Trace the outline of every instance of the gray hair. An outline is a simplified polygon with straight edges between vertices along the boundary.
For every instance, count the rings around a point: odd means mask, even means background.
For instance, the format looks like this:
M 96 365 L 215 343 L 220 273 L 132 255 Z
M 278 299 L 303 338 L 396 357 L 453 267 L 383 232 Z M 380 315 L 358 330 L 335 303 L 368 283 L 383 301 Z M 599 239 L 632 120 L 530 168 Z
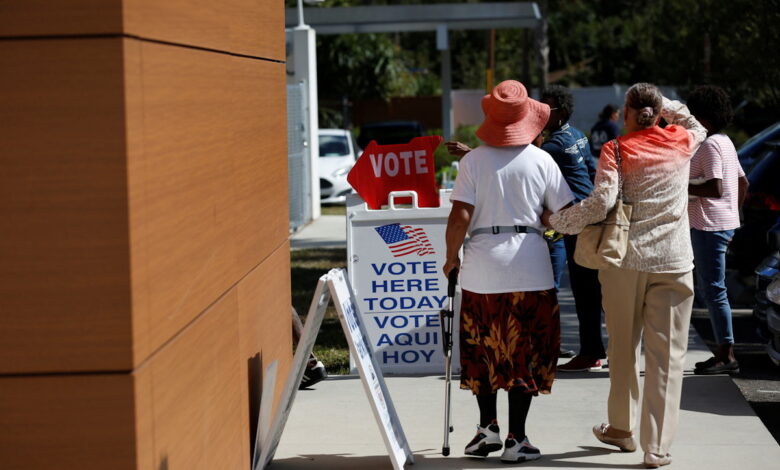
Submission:
M 625 104 L 638 112 L 637 119 L 637 123 L 641 126 L 646 128 L 654 125 L 661 111 L 662 103 L 662 95 L 659 89 L 655 85 L 648 83 L 637 83 L 630 87 L 626 93 Z

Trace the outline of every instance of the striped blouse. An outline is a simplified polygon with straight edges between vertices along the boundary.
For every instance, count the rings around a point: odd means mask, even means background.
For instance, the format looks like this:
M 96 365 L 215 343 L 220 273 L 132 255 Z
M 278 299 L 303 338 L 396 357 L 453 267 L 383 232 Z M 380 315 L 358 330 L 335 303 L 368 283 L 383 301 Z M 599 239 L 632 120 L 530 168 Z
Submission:
M 707 138 L 698 149 L 691 161 L 690 176 L 691 180 L 699 179 L 703 180 L 718 179 L 722 181 L 722 197 L 718 198 L 702 197 L 693 197 L 689 204 L 688 213 L 691 227 L 703 231 L 719 231 L 735 229 L 740 226 L 738 206 L 738 179 L 745 174 L 738 159 L 736 150 L 730 139 L 725 134 L 716 134 Z
M 622 171 L 624 179 L 624 199 L 633 206 L 628 249 L 621 268 L 645 272 L 664 273 L 688 272 L 694 268 L 687 211 L 687 191 L 691 156 L 706 137 L 706 130 L 689 112 L 686 106 L 678 102 L 664 99 L 661 115 L 669 124 L 666 128 L 654 127 L 630 133 L 618 138 L 622 160 Z M 602 147 L 595 183 L 595 189 L 588 198 L 551 216 L 550 223 L 559 233 L 578 234 L 586 225 L 601 222 L 617 200 L 618 182 L 614 142 L 609 142 Z

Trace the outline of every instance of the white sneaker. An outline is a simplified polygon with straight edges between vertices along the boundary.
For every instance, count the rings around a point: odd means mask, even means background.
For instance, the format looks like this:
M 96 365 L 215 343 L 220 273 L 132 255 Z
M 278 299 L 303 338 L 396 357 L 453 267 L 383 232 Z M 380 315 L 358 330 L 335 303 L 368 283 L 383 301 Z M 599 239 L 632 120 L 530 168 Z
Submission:
M 532 445 L 526 436 L 521 442 L 517 441 L 511 433 L 508 435 L 504 445 L 504 451 L 500 459 L 502 462 L 511 463 L 515 463 L 536 460 L 542 457 L 539 449 Z
M 310 359 L 307 365 L 298 390 L 301 390 L 312 386 L 327 378 L 327 373 L 324 365 L 321 361 L 314 359 Z
M 485 458 L 489 453 L 502 449 L 502 443 L 499 434 L 499 428 L 495 419 L 492 423 L 485 427 L 477 426 L 477 432 L 474 438 L 466 446 L 464 453 L 469 456 Z

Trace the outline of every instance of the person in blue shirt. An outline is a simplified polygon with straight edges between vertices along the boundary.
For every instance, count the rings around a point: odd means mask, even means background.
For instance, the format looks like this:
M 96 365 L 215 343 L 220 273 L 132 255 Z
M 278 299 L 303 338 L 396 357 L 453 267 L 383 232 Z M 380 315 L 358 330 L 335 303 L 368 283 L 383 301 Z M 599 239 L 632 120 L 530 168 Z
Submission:
M 590 137 L 591 155 L 599 159 L 602 146 L 605 143 L 616 138 L 621 133 L 617 123 L 620 111 L 619 108 L 611 104 L 607 104 L 598 115 L 599 121 L 591 128 Z
M 568 235 L 556 241 L 550 241 L 550 248 L 556 286 L 557 288 L 564 268 L 568 263 L 570 281 L 579 322 L 580 352 L 571 361 L 558 367 L 562 371 L 581 371 L 601 368 L 601 362 L 606 356 L 601 334 L 601 288 L 598 278 L 598 272 L 578 265 L 573 259 L 577 235 Z M 550 154 L 559 167 L 574 196 L 574 204 L 584 199 L 592 192 L 596 170 L 596 166 L 590 152 L 590 146 L 586 136 L 568 122 L 574 110 L 574 100 L 570 91 L 563 86 L 553 85 L 543 90 L 540 101 L 550 106 L 551 112 L 545 131 L 549 134 L 541 147 Z

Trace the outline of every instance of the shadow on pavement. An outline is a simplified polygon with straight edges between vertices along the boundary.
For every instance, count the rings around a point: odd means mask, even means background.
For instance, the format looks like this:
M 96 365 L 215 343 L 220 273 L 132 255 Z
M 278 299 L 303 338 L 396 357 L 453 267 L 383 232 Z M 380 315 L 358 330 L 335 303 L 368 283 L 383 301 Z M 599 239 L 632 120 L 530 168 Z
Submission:
M 620 451 L 599 447 L 581 446 L 577 450 L 554 454 L 544 454 L 540 460 L 523 463 L 522 467 L 563 468 L 644 468 L 643 464 L 629 465 L 622 463 L 608 463 L 609 455 Z M 308 466 L 319 468 L 358 469 L 392 469 L 392 464 L 387 456 L 355 456 L 351 454 L 340 454 L 336 455 L 303 455 L 298 457 L 278 460 L 273 461 L 273 469 L 287 469 L 304 468 Z M 500 461 L 497 454 L 487 459 L 478 459 L 459 456 L 447 457 L 442 456 L 439 449 L 423 449 L 414 451 L 415 464 L 409 468 L 440 469 L 456 469 L 460 468 L 477 469 L 508 468 L 508 465 Z M 603 460 L 591 462 L 579 462 L 571 460 L 598 456 L 604 456 Z M 641 461 L 641 452 L 637 454 Z
M 364 469 L 393 469 L 390 459 L 386 456 L 355 456 L 351 454 L 317 455 L 306 454 L 294 458 L 282 459 L 274 459 L 271 468 L 278 469 L 317 468 L 330 468 L 363 470 Z
M 609 377 L 609 373 L 608 369 L 603 369 L 599 371 L 564 372 L 558 371 L 556 375 L 556 380 L 579 379 L 604 379 Z
M 681 405 L 681 409 L 691 411 L 728 416 L 751 416 L 755 414 L 728 375 L 708 376 L 686 375 L 683 380 L 683 387 Z
M 622 463 L 607 463 L 609 459 L 609 454 L 619 454 L 622 452 L 610 448 L 590 446 L 579 446 L 580 450 L 555 454 L 543 454 L 543 458 L 532 463 L 532 466 L 546 468 L 645 468 L 643 464 L 639 463 L 634 465 Z M 603 458 L 593 462 L 575 462 L 570 460 L 592 457 L 603 456 Z M 641 460 L 641 452 L 635 454 L 639 456 L 638 460 Z

